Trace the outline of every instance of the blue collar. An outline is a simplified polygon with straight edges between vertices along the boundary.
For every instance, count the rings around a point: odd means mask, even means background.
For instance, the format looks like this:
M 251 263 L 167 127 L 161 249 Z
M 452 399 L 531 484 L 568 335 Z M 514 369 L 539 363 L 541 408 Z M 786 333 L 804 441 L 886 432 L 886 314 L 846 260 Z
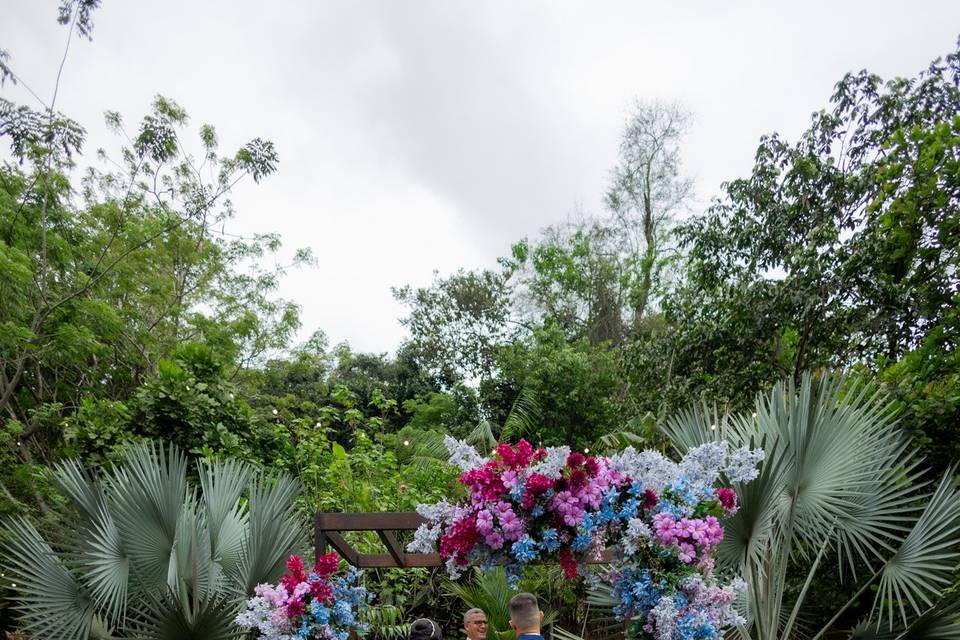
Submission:
M 525 633 L 518 636 L 516 640 L 544 640 L 543 636 L 538 634 Z

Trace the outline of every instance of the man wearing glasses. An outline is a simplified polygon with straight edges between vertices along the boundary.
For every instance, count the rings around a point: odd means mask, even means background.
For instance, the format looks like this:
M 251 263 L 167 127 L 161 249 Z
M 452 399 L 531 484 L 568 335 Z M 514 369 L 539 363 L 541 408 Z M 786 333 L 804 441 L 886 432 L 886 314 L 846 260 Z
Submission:
M 488 620 L 484 611 L 478 608 L 473 608 L 464 613 L 464 627 L 468 640 L 487 640 L 488 624 Z

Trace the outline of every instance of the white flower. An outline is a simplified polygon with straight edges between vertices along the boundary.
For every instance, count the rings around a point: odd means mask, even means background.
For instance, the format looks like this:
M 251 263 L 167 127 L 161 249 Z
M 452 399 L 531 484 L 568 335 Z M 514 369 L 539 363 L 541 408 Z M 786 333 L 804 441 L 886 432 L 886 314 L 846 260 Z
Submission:
M 449 453 L 449 463 L 459 468 L 463 471 L 469 471 L 483 465 L 484 461 L 483 457 L 477 452 L 475 448 L 463 441 L 459 440 L 448 435 L 444 437 L 444 443 Z
M 644 487 L 659 492 L 664 487 L 674 483 L 679 475 L 679 468 L 677 464 L 671 461 L 658 452 L 647 450 L 638 453 L 633 447 L 628 447 L 620 453 L 610 457 L 610 468 L 627 476 Z
M 560 447 L 550 447 L 546 448 L 546 456 L 540 461 L 531 466 L 530 471 L 536 473 L 546 476 L 551 479 L 558 479 L 561 475 L 562 471 L 571 452 L 570 446 L 562 446 Z
M 684 455 L 679 468 L 689 484 L 695 486 L 711 486 L 716 482 L 727 461 L 728 443 L 724 441 L 706 443 L 691 449 Z
M 456 559 L 453 557 L 449 557 L 446 562 L 446 567 L 448 575 L 451 580 L 455 580 L 459 578 L 464 572 L 464 568 L 456 563 Z
M 646 540 L 652 537 L 652 532 L 649 526 L 640 518 L 633 518 L 629 522 L 621 543 L 623 553 L 626 558 L 635 555 L 644 544 Z
M 751 449 L 746 446 L 736 450 L 731 454 L 725 470 L 727 476 L 731 482 L 747 482 L 756 478 L 760 474 L 756 466 L 765 459 L 765 452 L 761 449 Z
M 416 508 L 417 513 L 432 523 L 438 523 L 448 518 L 448 516 L 452 508 L 448 502 L 444 501 L 439 502 L 431 505 L 423 503 L 418 504 Z
M 673 600 L 673 596 L 663 596 L 654 608 L 648 613 L 648 627 L 651 622 L 653 626 L 654 637 L 658 640 L 673 640 L 674 632 L 678 613 Z
M 411 553 L 431 553 L 435 551 L 436 543 L 441 533 L 441 526 L 438 524 L 432 526 L 426 523 L 421 525 L 415 532 L 413 541 L 407 545 L 407 551 Z

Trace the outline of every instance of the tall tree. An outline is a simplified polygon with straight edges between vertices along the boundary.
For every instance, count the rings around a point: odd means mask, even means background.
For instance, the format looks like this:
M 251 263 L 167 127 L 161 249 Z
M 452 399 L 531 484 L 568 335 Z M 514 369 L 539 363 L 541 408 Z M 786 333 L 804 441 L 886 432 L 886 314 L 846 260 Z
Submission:
M 503 274 L 489 270 L 477 271 L 460 271 L 444 279 L 435 273 L 432 286 L 413 289 L 409 286 L 393 289 L 394 298 L 410 308 L 409 315 L 401 321 L 411 332 L 411 343 L 409 347 L 419 363 L 436 376 L 441 385 L 450 386 L 466 379 L 487 379 L 494 373 L 495 348 L 506 340 L 511 331 L 510 316 L 511 288 Z
M 693 180 L 682 174 L 680 143 L 689 126 L 691 115 L 679 103 L 649 102 L 637 101 L 625 127 L 619 151 L 618 163 L 612 171 L 611 182 L 605 200 L 619 227 L 632 264 L 629 302 L 632 312 L 632 327 L 639 331 L 641 320 L 649 310 L 655 282 L 659 273 L 671 222 L 683 209 L 693 192 Z

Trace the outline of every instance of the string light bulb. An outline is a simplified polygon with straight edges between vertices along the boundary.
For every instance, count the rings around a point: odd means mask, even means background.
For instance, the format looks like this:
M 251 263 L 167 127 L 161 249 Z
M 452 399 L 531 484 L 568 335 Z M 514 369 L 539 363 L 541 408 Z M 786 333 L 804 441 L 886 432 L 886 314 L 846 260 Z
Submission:
M 403 443 L 403 445 L 407 447 L 411 445 L 410 444 L 409 440 L 404 440 Z

